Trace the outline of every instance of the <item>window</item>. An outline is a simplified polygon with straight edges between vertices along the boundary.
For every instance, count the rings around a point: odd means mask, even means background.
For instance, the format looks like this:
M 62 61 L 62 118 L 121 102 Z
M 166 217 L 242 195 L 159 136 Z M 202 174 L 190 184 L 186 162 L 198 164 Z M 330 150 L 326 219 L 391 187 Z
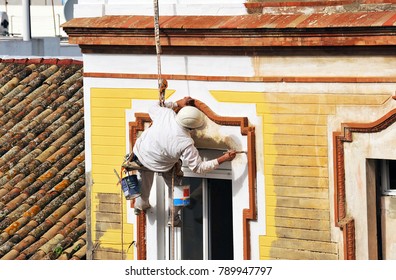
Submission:
M 230 137 L 238 143 L 237 147 L 247 151 L 247 157 L 235 164 L 223 163 L 220 168 L 202 176 L 203 181 L 210 185 L 212 179 L 229 180 L 232 199 L 232 220 L 232 237 L 234 241 L 232 247 L 234 259 L 251 259 L 251 238 L 250 221 L 257 221 L 256 192 L 256 179 L 255 128 L 249 125 L 248 117 L 228 117 L 216 115 L 207 105 L 195 99 L 195 106 L 201 110 L 208 118 L 216 124 L 227 128 L 223 138 Z M 144 215 L 135 216 L 130 208 L 128 208 L 128 222 L 136 224 L 135 231 L 137 242 L 136 259 L 169 259 L 170 254 L 168 222 L 168 213 L 164 210 L 169 208 L 168 193 L 161 176 L 155 176 L 154 187 L 151 192 L 150 200 L 153 207 Z M 145 127 L 151 121 L 148 113 L 135 113 L 136 120 L 129 123 L 130 131 L 130 148 L 134 144 L 140 132 L 144 131 Z M 215 158 L 216 151 L 222 153 L 230 144 L 204 141 L 199 146 L 201 155 L 205 158 L 205 153 L 202 148 L 210 149 L 208 159 Z M 205 249 L 203 258 L 215 257 L 212 250 L 208 246 L 202 245 Z M 235 165 L 245 168 L 237 168 L 236 176 L 238 180 L 234 178 L 230 168 Z M 180 241 L 177 249 L 180 253 L 177 257 L 181 258 L 181 243 L 182 236 L 180 231 L 179 236 Z M 208 202 L 202 210 L 203 214 L 211 208 Z M 185 173 L 185 177 L 199 178 Z M 209 236 L 203 235 L 204 240 L 209 240 Z
M 175 228 L 174 242 L 172 239 L 170 227 L 167 234 L 169 255 L 174 254 L 174 259 L 193 260 L 230 260 L 234 259 L 234 234 L 233 195 L 230 165 L 229 163 L 222 164 L 222 169 L 215 170 L 210 173 L 203 175 L 193 173 L 184 167 L 184 174 L 183 185 L 190 185 L 190 204 L 181 211 L 182 225 L 180 228 Z M 175 248 L 171 248 L 173 241 L 175 244 Z M 217 157 L 213 154 L 210 158 Z M 206 151 L 201 151 L 204 155 Z
M 231 180 L 215 179 L 189 178 L 184 179 L 190 184 L 190 205 L 186 207 L 182 210 L 182 219 L 183 223 L 178 235 L 181 248 L 180 252 L 181 254 L 180 258 L 186 260 L 200 260 L 204 259 L 219 260 L 233 260 L 233 231 L 232 198 L 232 188 Z
M 395 203 L 396 191 L 396 160 L 372 159 L 368 159 L 366 163 L 367 197 L 367 219 L 361 221 L 367 224 L 367 244 L 368 253 L 367 258 L 376 260 L 391 259 L 393 258 L 395 252 L 392 246 L 394 238 L 394 230 L 396 223 L 394 217 L 393 211 Z
M 381 181 L 382 193 L 386 195 L 396 195 L 396 160 L 381 160 Z

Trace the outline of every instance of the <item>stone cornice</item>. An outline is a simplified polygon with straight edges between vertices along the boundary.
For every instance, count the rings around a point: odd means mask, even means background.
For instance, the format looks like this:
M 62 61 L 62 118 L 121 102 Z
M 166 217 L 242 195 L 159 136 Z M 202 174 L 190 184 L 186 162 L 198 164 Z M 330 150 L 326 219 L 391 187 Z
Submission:
M 320 47 L 333 46 L 391 46 L 396 44 L 396 12 L 361 12 L 357 13 L 345 13 L 329 15 L 325 14 L 267 15 L 219 16 L 164 16 L 160 18 L 161 46 L 165 47 L 239 47 L 289 47 L 316 46 Z M 61 25 L 69 37 L 69 43 L 79 45 L 83 48 L 89 46 L 110 46 L 151 47 L 155 45 L 154 34 L 154 21 L 152 16 L 106 16 L 98 18 L 75 18 Z

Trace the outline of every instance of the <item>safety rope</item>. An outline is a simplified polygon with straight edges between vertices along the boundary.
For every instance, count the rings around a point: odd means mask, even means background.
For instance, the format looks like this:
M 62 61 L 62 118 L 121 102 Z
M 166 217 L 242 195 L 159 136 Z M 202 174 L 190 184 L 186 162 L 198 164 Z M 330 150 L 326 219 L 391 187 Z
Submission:
M 154 24 L 155 40 L 157 60 L 158 81 L 159 99 L 160 106 L 165 107 L 165 91 L 168 85 L 166 79 L 162 79 L 161 62 L 161 56 L 162 50 L 160 40 L 159 12 L 158 0 L 154 0 Z M 175 240 L 174 217 L 175 212 L 174 205 L 174 184 L 175 168 L 172 173 L 171 199 L 171 212 L 170 216 L 171 220 L 171 224 L 170 235 L 171 233 L 170 259 L 173 260 L 175 259 Z
M 165 90 L 167 87 L 167 81 L 162 79 L 161 62 L 161 56 L 162 50 L 160 40 L 159 18 L 159 9 L 158 0 L 154 0 L 154 21 L 155 41 L 156 49 L 157 61 L 158 81 L 159 97 L 159 101 L 161 106 L 163 107 L 165 102 Z
M 174 200 L 174 189 L 175 179 L 174 181 L 175 173 L 175 168 L 173 168 L 172 175 L 171 198 L 172 196 L 171 203 L 171 212 L 170 217 L 171 215 L 171 245 L 170 260 L 175 260 L 175 238 L 174 219 L 175 215 Z

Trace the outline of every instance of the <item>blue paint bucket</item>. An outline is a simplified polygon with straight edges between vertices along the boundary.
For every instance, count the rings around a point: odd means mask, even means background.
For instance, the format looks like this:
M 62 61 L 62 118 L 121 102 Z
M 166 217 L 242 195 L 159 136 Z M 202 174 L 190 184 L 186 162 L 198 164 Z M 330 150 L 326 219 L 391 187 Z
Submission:
M 137 177 L 137 175 L 130 175 L 121 179 L 121 184 L 124 195 L 127 200 L 130 200 L 139 197 L 141 194 L 140 189 L 140 185 L 141 185 Z

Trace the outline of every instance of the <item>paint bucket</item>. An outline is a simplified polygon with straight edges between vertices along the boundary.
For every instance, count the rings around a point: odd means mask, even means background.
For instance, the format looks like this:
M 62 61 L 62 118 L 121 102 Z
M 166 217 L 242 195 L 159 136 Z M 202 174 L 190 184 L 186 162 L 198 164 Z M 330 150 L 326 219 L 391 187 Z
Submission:
M 186 186 L 174 186 L 174 191 L 173 200 L 174 206 L 186 206 L 190 204 L 190 186 L 188 185 L 184 185 Z
M 140 183 L 137 177 L 137 175 L 130 175 L 121 179 L 121 184 L 124 195 L 127 200 L 130 200 L 138 197 L 141 195 L 140 190 Z

